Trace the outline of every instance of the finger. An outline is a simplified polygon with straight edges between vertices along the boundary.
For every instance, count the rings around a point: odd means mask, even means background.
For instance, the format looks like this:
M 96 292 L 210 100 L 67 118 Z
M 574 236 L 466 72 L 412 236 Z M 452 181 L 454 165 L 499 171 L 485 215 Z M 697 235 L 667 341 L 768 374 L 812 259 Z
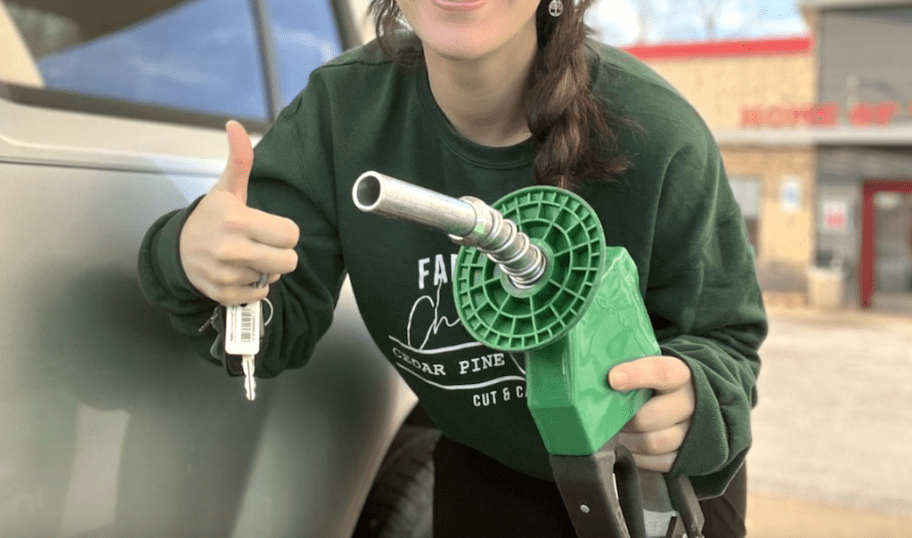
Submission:
M 619 439 L 632 453 L 636 454 L 656 456 L 676 452 L 683 443 L 690 426 L 689 421 L 680 423 L 659 431 L 638 433 L 628 433 L 620 432 Z
M 634 459 L 637 467 L 644 470 L 665 473 L 669 472 L 677 457 L 677 452 L 657 456 L 649 455 L 633 454 Z
M 258 279 L 259 275 L 252 271 L 238 270 L 236 267 L 224 272 L 220 271 L 217 275 L 229 275 L 227 276 L 218 276 L 203 280 L 202 285 L 199 291 L 222 305 L 243 304 L 264 299 L 268 293 L 270 288 L 268 285 L 261 288 L 254 288 L 250 283 Z M 215 281 L 228 283 L 222 284 Z
M 256 288 L 248 285 L 246 286 L 236 286 L 224 289 L 216 293 L 213 297 L 220 305 L 227 306 L 241 304 L 247 304 L 252 302 L 261 301 L 267 297 L 270 287 Z
M 692 390 L 688 388 L 668 393 L 655 395 L 651 398 L 639 409 L 631 420 L 623 427 L 622 432 L 646 432 L 659 431 L 671 426 L 688 420 L 692 418 L 695 406 L 695 397 Z
M 250 274 L 256 275 L 251 279 L 247 279 L 246 283 L 258 281 L 262 273 L 273 274 L 287 274 L 297 269 L 298 259 L 297 253 L 294 249 L 286 248 L 278 248 L 244 239 L 223 242 L 217 248 L 216 260 L 227 270 L 235 269 L 238 271 L 243 270 Z M 225 284 L 241 284 L 246 282 L 236 278 L 228 282 L 218 281 Z M 218 275 L 212 275 L 214 279 Z
M 226 166 L 219 180 L 213 188 L 226 191 L 238 198 L 242 203 L 246 204 L 249 178 L 253 160 L 253 148 L 248 134 L 241 124 L 233 120 L 226 123 L 226 130 L 229 148 L 229 153 Z
M 210 276 L 209 281 L 223 293 L 227 290 L 233 288 L 250 286 L 261 278 L 261 273 L 242 265 L 220 263 Z
M 682 360 L 675 357 L 663 356 L 651 356 L 620 364 L 611 369 L 608 377 L 610 386 L 615 390 L 624 391 L 646 388 L 654 389 L 660 392 L 667 392 L 675 390 L 691 382 L 691 373 L 689 368 Z
M 257 272 L 258 275 L 269 274 L 283 275 L 293 272 L 298 266 L 298 253 L 293 249 L 288 248 L 284 249 L 273 247 L 259 243 L 251 243 L 249 247 L 244 253 L 245 256 L 238 261 Z
M 296 246 L 300 237 L 300 230 L 296 223 L 290 219 L 271 214 L 251 208 L 246 215 L 248 219 L 245 232 L 250 239 L 269 246 L 281 248 L 292 248 Z

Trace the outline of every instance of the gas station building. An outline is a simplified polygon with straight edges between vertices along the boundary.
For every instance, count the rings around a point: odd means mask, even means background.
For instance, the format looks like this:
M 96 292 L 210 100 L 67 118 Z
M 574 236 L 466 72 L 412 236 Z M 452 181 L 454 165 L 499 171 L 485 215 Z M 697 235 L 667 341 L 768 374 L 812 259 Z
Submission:
M 625 46 L 626 50 L 651 65 L 692 103 L 712 130 L 719 145 L 732 186 L 744 214 L 747 231 L 756 252 L 759 279 L 769 302 L 830 307 L 873 307 L 912 313 L 912 56 L 912 0 L 803 0 L 800 4 L 810 29 L 810 35 L 784 38 Z

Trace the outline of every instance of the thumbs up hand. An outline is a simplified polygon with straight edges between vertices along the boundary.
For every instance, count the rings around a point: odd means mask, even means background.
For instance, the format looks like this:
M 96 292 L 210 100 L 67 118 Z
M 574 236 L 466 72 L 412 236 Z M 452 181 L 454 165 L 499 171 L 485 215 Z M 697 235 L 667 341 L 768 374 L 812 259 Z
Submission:
M 295 249 L 301 232 L 292 220 L 247 207 L 247 190 L 253 158 L 252 144 L 246 131 L 238 122 L 230 121 L 226 126 L 229 148 L 228 162 L 221 177 L 188 217 L 181 232 L 179 243 L 181 262 L 188 279 L 199 292 L 223 305 L 240 304 L 263 299 L 268 293 L 268 286 L 261 288 L 252 287 L 264 274 L 269 275 L 268 284 L 275 283 L 281 276 L 294 270 L 299 262 Z

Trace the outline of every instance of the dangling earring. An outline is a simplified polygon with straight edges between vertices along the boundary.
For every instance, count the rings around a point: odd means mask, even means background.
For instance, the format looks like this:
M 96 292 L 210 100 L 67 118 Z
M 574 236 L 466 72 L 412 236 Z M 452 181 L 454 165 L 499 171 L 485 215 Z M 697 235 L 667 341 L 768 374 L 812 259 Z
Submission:
M 551 0 L 549 7 L 549 12 L 551 16 L 555 17 L 559 17 L 563 12 L 564 6 L 561 0 Z

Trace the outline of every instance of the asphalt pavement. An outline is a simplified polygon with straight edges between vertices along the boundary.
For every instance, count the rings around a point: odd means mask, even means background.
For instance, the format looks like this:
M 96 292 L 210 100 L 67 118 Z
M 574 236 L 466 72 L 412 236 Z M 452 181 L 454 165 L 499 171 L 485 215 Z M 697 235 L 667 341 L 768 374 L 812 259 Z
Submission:
M 761 350 L 763 364 L 758 384 L 759 402 L 752 416 L 754 441 L 748 460 L 749 490 L 748 513 L 748 538 L 887 538 L 912 536 L 912 313 L 839 311 L 770 308 L 770 335 Z

